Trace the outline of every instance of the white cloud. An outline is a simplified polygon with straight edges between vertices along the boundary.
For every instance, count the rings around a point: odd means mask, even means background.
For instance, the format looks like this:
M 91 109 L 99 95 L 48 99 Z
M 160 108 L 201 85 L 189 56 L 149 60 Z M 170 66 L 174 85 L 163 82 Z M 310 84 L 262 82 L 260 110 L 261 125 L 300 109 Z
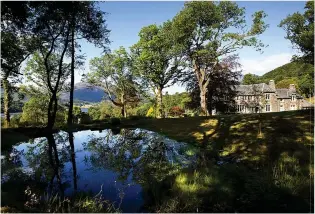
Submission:
M 288 53 L 284 53 L 280 54 L 267 56 L 265 56 L 255 59 L 241 59 L 240 62 L 242 64 L 243 74 L 251 73 L 254 74 L 258 75 L 262 75 L 272 70 L 289 62 L 290 62 L 291 58 L 292 58 L 292 54 Z
M 175 94 L 176 92 L 181 93 L 181 92 L 185 92 L 185 87 L 179 85 L 179 84 L 175 84 L 165 89 L 164 90 L 163 95 L 166 91 L 167 92 L 170 94 Z

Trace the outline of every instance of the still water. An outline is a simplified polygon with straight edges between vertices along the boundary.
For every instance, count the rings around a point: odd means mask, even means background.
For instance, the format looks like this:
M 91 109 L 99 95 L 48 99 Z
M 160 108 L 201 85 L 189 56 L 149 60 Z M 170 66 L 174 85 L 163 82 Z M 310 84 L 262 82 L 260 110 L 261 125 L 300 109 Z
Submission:
M 158 188 L 157 184 L 180 169 L 187 167 L 195 162 L 195 157 L 188 145 L 171 140 L 153 132 L 141 129 L 124 129 L 120 130 L 110 130 L 94 131 L 88 130 L 71 133 L 61 131 L 50 136 L 33 139 L 28 142 L 22 142 L 12 147 L 11 151 L 2 151 L 2 175 L 2 191 L 12 194 L 18 194 L 11 190 L 6 190 L 16 182 L 20 191 L 24 191 L 30 185 L 42 193 L 46 192 L 53 193 L 62 191 L 65 196 L 70 196 L 77 192 L 88 192 L 94 195 L 101 193 L 105 199 L 115 202 L 115 206 L 124 212 L 143 212 L 148 211 L 146 204 L 150 202 L 150 189 Z M 21 182 L 23 179 L 28 182 Z

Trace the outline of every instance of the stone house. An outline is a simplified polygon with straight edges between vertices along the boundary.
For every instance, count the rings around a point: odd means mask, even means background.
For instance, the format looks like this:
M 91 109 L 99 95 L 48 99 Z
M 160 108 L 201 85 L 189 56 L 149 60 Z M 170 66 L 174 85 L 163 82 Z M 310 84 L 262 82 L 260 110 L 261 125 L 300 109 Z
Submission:
M 236 111 L 238 113 L 254 113 L 263 112 L 261 113 L 270 112 L 277 112 L 284 111 L 299 110 L 305 108 L 312 107 L 312 104 L 308 103 L 301 95 L 297 93 L 294 83 L 287 88 L 275 89 L 275 82 L 271 79 L 268 84 L 264 83 L 248 85 L 240 85 L 236 86 L 237 96 L 235 97 Z

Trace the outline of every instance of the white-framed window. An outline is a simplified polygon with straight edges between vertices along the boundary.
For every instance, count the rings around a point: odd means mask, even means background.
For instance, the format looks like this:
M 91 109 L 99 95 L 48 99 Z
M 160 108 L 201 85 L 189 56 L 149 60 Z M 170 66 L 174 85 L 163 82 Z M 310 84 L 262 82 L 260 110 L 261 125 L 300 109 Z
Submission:
M 291 101 L 295 101 L 296 99 L 296 95 L 294 93 L 291 97 Z
M 296 110 L 295 105 L 291 105 L 290 108 L 290 110 Z
M 270 105 L 266 105 L 266 112 L 270 112 Z
M 245 107 L 244 105 L 237 105 L 237 112 L 243 112 L 244 111 Z
M 270 94 L 265 94 L 265 98 L 266 100 L 270 100 Z

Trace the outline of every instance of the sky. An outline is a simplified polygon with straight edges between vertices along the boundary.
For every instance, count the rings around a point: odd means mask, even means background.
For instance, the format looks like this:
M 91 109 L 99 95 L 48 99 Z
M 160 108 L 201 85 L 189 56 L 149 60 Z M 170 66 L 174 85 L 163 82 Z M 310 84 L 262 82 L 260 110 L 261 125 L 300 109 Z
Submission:
M 305 4 L 303 1 L 295 2 L 291 1 L 287 2 L 282 1 L 280 2 L 269 1 L 259 2 L 255 1 L 251 2 L 237 2 L 241 7 L 245 7 L 246 11 L 246 20 L 250 26 L 251 20 L 251 16 L 255 11 L 264 10 L 267 16 L 265 20 L 269 27 L 259 38 L 263 43 L 269 46 L 264 49 L 263 53 L 257 52 L 251 48 L 244 48 L 238 51 L 242 66 L 243 74 L 251 73 L 261 75 L 289 62 L 292 56 L 297 51 L 292 48 L 290 41 L 285 39 L 285 31 L 277 25 L 288 15 L 298 11 L 303 12 Z M 142 27 L 152 24 L 161 24 L 165 21 L 171 19 L 183 8 L 184 2 L 178 1 L 168 2 L 164 1 L 156 2 L 100 2 L 98 3 L 101 10 L 107 13 L 106 18 L 108 28 L 111 32 L 109 38 L 111 42 L 109 46 L 111 50 L 115 50 L 121 46 L 123 46 L 127 49 L 138 41 L 138 34 Z M 86 55 L 85 70 L 76 72 L 75 82 L 80 82 L 82 74 L 89 72 L 89 63 L 90 59 L 101 56 L 102 50 L 82 40 L 81 45 L 82 52 Z M 177 85 L 174 85 L 164 90 L 172 94 L 185 91 L 185 88 Z

